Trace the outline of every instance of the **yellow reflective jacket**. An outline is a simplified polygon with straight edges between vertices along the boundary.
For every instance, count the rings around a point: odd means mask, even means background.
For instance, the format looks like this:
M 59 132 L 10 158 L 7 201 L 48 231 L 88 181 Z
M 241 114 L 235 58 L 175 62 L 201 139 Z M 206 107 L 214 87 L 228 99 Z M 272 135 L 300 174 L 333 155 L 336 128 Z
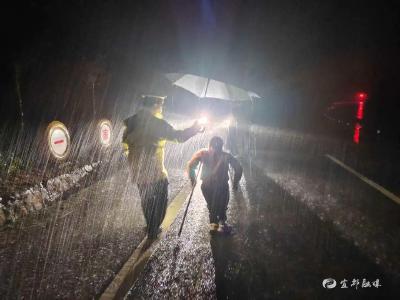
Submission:
M 145 110 L 141 110 L 136 114 L 123 121 L 126 127 L 123 137 L 123 143 L 128 144 L 129 150 L 128 158 L 134 182 L 141 184 L 154 182 L 163 179 L 167 178 L 168 175 L 164 165 L 164 150 L 166 141 L 179 142 L 184 142 L 197 133 L 196 128 L 192 127 L 182 130 L 175 130 L 169 123 L 162 119 L 154 116 L 149 112 Z

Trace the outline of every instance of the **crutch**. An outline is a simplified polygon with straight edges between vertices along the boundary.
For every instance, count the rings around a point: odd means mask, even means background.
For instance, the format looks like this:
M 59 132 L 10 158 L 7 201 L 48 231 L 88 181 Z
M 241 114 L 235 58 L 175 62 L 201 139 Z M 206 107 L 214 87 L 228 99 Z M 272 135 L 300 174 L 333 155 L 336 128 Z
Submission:
M 180 237 L 183 227 L 187 214 L 190 203 L 194 192 L 194 190 L 197 184 L 197 180 L 201 170 L 202 166 L 202 162 L 200 162 L 199 169 L 196 175 L 196 180 L 195 185 L 193 185 L 186 207 L 182 221 L 180 227 L 178 234 L 178 237 Z

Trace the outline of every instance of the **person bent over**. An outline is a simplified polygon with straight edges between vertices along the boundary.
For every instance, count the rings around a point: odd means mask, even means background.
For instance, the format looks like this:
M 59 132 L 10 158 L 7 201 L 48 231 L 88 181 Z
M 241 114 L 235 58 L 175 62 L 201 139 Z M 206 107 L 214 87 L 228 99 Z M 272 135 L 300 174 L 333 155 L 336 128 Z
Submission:
M 203 149 L 194 154 L 188 164 L 188 174 L 193 186 L 196 184 L 196 167 L 202 162 L 202 170 L 201 177 L 202 181 L 201 190 L 206 201 L 209 212 L 210 228 L 210 233 L 214 233 L 217 231 L 221 233 L 228 232 L 229 228 L 226 224 L 226 215 L 229 199 L 229 169 L 230 165 L 234 169 L 233 190 L 237 190 L 243 171 L 242 167 L 236 158 L 229 153 L 223 151 L 223 139 L 215 135 L 210 141 L 208 149 Z

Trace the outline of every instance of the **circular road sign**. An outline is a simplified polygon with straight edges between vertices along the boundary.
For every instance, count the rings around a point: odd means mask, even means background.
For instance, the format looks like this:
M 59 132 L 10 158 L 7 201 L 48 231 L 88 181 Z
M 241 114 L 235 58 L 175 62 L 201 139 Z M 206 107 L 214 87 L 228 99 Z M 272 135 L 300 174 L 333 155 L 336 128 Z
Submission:
M 110 121 L 108 120 L 101 120 L 98 127 L 99 129 L 99 135 L 100 143 L 104 146 L 106 147 L 110 145 L 111 144 L 112 134 L 112 126 Z
M 48 125 L 47 132 L 47 136 L 48 146 L 50 151 L 54 157 L 58 159 L 62 159 L 66 158 L 69 152 L 71 143 L 70 142 L 70 138 L 69 133 L 65 125 L 58 121 L 53 121 Z

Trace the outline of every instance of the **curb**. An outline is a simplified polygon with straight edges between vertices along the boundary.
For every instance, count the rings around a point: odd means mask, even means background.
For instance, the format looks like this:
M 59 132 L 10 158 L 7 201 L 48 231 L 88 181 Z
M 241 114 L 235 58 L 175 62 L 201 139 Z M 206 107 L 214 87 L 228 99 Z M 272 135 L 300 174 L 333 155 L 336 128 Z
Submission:
M 33 186 L 25 191 L 12 195 L 11 197 L 14 201 L 9 201 L 3 205 L 0 202 L 0 228 L 8 222 L 12 223 L 34 212 L 41 210 L 51 203 L 58 199 L 62 198 L 65 193 L 67 193 L 80 186 L 80 183 L 85 177 L 98 171 L 101 162 L 99 161 L 76 169 L 69 173 L 66 173 L 48 180 L 44 185 L 41 183 Z
M 129 290 L 139 276 L 158 244 L 165 236 L 169 228 L 176 218 L 179 211 L 189 195 L 191 190 L 190 184 L 186 184 L 170 204 L 167 209 L 165 217 L 161 225 L 162 231 L 159 237 L 155 240 L 151 241 L 146 238 L 145 237 L 136 249 L 135 249 L 133 253 L 99 298 L 100 300 L 123 299 L 129 291 Z

